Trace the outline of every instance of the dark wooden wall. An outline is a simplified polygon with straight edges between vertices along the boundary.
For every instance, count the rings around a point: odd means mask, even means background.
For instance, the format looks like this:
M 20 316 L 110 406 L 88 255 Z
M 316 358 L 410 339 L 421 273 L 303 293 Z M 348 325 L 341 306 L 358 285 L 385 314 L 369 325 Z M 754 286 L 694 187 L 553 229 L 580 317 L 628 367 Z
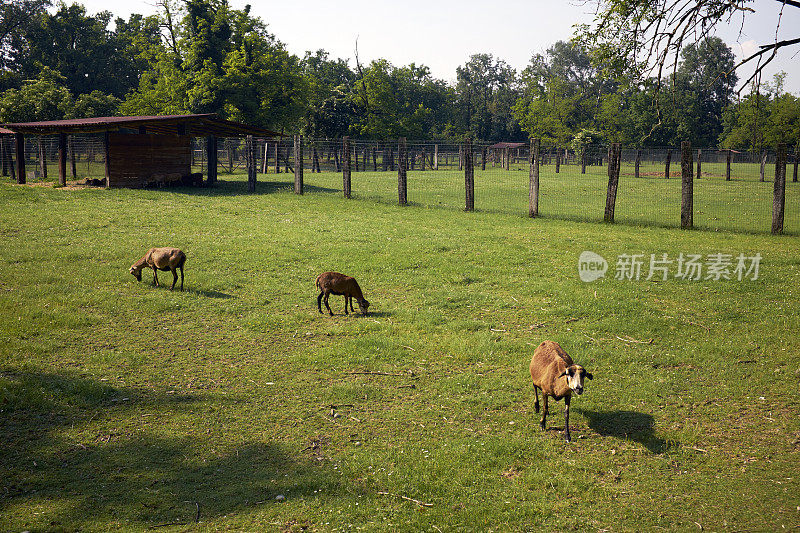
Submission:
M 181 177 L 188 176 L 191 172 L 191 137 L 187 135 L 178 136 L 172 135 L 126 134 L 110 133 L 108 150 L 109 158 L 109 187 L 141 187 L 174 181 L 179 181 Z

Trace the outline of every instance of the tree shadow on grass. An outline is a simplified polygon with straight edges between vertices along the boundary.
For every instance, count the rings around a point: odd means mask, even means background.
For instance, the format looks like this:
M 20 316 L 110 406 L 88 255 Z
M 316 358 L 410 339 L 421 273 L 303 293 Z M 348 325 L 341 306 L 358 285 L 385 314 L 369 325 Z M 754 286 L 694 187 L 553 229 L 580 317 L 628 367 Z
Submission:
M 576 408 L 575 411 L 585 416 L 588 420 L 589 427 L 600 435 L 613 437 L 636 442 L 647 448 L 651 453 L 662 454 L 672 447 L 673 443 L 654 435 L 655 421 L 651 415 L 632 411 L 595 411 Z
M 182 414 L 208 399 L 194 395 L 177 396 L 127 387 L 115 387 L 84 378 L 62 374 L 34 373 L 0 369 L 0 429 L 4 442 L 4 452 L 0 457 L 0 515 L 7 515 L 0 522 L 15 530 L 102 529 L 125 523 L 136 529 L 173 524 L 189 524 L 251 509 L 264 505 L 276 505 L 275 496 L 282 493 L 287 499 L 308 497 L 320 490 L 329 497 L 340 491 L 339 478 L 325 465 L 276 443 L 254 441 L 231 446 L 210 437 L 198 437 L 193 426 L 186 426 L 185 436 L 159 432 L 157 423 L 151 427 L 145 411 L 156 418 Z M 98 429 L 80 432 L 82 426 L 89 427 L 93 420 Z M 35 506 L 38 513 L 27 512 Z
M 248 192 L 248 182 L 245 180 L 218 180 L 213 186 L 201 187 L 179 187 L 168 189 L 164 189 L 172 192 L 194 196 L 233 196 L 255 194 L 272 194 L 280 192 L 292 192 L 294 187 L 293 181 L 271 181 L 257 180 L 255 192 Z M 306 183 L 304 183 L 303 188 L 304 193 L 341 193 L 340 189 L 317 186 Z

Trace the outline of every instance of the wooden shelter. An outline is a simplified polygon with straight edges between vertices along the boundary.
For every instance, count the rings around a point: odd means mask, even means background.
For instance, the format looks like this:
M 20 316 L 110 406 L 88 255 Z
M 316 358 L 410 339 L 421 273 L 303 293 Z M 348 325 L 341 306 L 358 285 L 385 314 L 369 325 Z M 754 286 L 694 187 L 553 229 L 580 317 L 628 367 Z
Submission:
M 59 139 L 59 177 L 62 184 L 66 184 L 66 171 L 67 135 L 81 133 L 104 134 L 104 141 L 106 187 L 142 187 L 177 181 L 185 181 L 191 177 L 191 141 L 193 137 L 205 137 L 209 156 L 207 181 L 212 184 L 216 181 L 217 165 L 217 137 L 253 136 L 266 137 L 277 137 L 282 135 L 272 131 L 240 123 L 224 120 L 213 114 L 195 114 L 191 115 L 100 117 L 91 118 L 37 122 L 1 124 L 0 133 L 13 134 L 15 142 L 17 183 L 25 183 L 25 160 L 24 156 L 25 136 L 42 136 L 57 135 Z
M 510 169 L 511 159 L 515 159 L 519 157 L 521 147 L 526 147 L 526 143 L 503 142 L 499 142 L 495 144 L 487 147 L 492 150 L 493 156 L 493 161 L 496 161 L 500 160 L 502 168 L 506 169 Z M 512 150 L 516 150 L 516 156 L 512 156 Z M 500 157 L 497 156 L 499 152 Z

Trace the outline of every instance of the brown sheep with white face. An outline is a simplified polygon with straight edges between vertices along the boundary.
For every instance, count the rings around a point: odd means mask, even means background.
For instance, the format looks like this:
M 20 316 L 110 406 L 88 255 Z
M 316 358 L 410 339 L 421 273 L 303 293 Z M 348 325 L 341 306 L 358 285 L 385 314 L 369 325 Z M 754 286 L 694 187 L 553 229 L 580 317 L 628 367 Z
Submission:
M 572 392 L 581 395 L 584 390 L 584 379 L 593 379 L 593 375 L 585 370 L 582 366 L 575 364 L 570 357 L 557 342 L 549 341 L 544 341 L 535 349 L 530 365 L 530 373 L 533 381 L 536 398 L 534 407 L 536 412 L 540 411 L 539 405 L 538 390 L 541 389 L 544 397 L 544 408 L 540 424 L 542 430 L 546 429 L 546 419 L 548 411 L 548 397 L 553 397 L 556 402 L 563 398 L 565 402 L 565 438 L 567 442 L 571 441 L 569 429 L 569 409 Z
M 183 268 L 186 258 L 185 253 L 179 249 L 170 247 L 164 247 L 162 248 L 152 248 L 139 260 L 131 266 L 129 272 L 139 281 L 141 281 L 143 268 L 148 267 L 153 269 L 154 273 L 154 284 L 158 287 L 157 271 L 171 271 L 174 277 L 172 285 L 170 290 L 173 290 L 178 278 L 176 270 L 180 269 L 181 285 L 181 290 L 183 290 L 184 273 Z

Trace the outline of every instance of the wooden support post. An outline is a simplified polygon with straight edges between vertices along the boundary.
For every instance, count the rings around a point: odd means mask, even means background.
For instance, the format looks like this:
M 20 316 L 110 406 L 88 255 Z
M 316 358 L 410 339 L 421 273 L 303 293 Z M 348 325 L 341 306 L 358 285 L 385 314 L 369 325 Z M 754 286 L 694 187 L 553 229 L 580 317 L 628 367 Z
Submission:
M 691 144 L 688 140 L 681 143 L 681 164 L 682 186 L 681 209 L 681 229 L 691 229 L 693 226 L 693 168 Z
M 110 188 L 111 171 L 110 148 L 110 136 L 109 132 L 105 132 L 104 137 L 104 168 L 105 172 L 106 188 Z
M 373 170 L 375 172 L 377 172 L 378 168 L 377 163 L 377 143 L 376 145 L 372 147 Z
M 363 171 L 367 173 L 368 159 L 368 148 L 366 145 L 363 149 Z
M 14 157 L 13 153 L 14 153 L 13 147 L 14 143 L 12 139 L 8 138 L 6 146 L 6 151 L 9 167 L 11 181 L 17 181 L 16 172 L 16 166 Z
M 665 179 L 669 179 L 670 175 L 670 168 L 672 156 L 673 151 L 671 149 L 667 151 L 665 167 Z
M 6 146 L 6 136 L 0 133 L 0 160 L 2 163 L 2 176 L 7 177 L 9 172 L 8 157 L 8 150 Z
M 403 206 L 407 206 L 407 182 L 406 159 L 406 137 L 399 138 L 398 149 L 398 195 L 399 205 Z
M 252 135 L 247 135 L 245 139 L 245 161 L 248 178 L 248 192 L 255 192 L 257 179 L 256 178 L 255 148 L 254 143 L 254 139 Z
M 621 148 L 621 143 L 613 143 L 610 148 L 610 156 L 608 164 L 608 179 L 607 198 L 604 216 L 604 221 L 610 223 L 614 223 L 615 210 L 615 206 L 618 184 L 620 170 Z
M 304 191 L 303 174 L 303 140 L 301 135 L 294 135 L 293 139 L 294 143 L 294 193 L 302 195 Z M 287 165 L 288 163 L 288 155 L 287 157 Z
M 482 149 L 481 160 L 481 167 L 482 171 L 486 171 L 486 164 L 488 149 L 485 145 Z
M 47 175 L 47 152 L 44 141 L 43 137 L 41 135 L 37 137 L 38 143 L 38 151 L 39 157 L 40 175 L 42 180 L 46 180 L 48 176 Z
M 766 150 L 762 150 L 762 154 L 760 160 L 760 182 L 764 182 L 765 180 L 765 170 L 767 157 L 767 153 Z
M 697 164 L 696 179 L 700 179 L 702 175 L 701 162 L 702 154 L 702 150 L 698 148 L 697 153 Z
M 315 143 L 312 148 L 312 173 L 316 172 L 317 173 L 321 173 L 318 150 Z
M 279 139 L 275 141 L 274 148 L 275 163 L 274 170 L 275 174 L 279 174 L 281 172 L 280 167 L 280 150 L 279 145 L 281 140 Z
M 351 198 L 351 155 L 350 138 L 346 135 L 343 139 L 343 189 L 344 197 L 348 199 Z
M 731 168 L 732 150 L 728 149 L 726 153 L 726 181 L 730 181 L 731 179 Z
M 424 146 L 423 146 L 421 150 L 421 166 L 420 170 L 425 172 L 426 160 L 426 154 Z
M 66 186 L 67 170 L 66 171 L 67 149 L 67 135 L 64 133 L 59 133 L 58 140 L 58 149 L 59 171 L 59 184 L 62 186 Z
M 474 211 L 474 165 L 472 140 L 469 136 L 465 138 L 462 151 L 463 157 L 465 181 L 465 211 L 469 212 Z
M 77 156 L 75 152 L 74 142 L 74 138 L 71 134 L 68 138 L 68 146 L 70 157 L 71 167 L 71 171 L 72 179 L 75 180 L 77 179 L 77 173 L 76 168 Z
M 561 161 L 561 150 L 558 148 L 556 148 L 555 165 L 555 172 L 557 175 L 560 171 Z
M 262 170 L 262 174 L 267 174 L 268 170 L 269 148 L 269 142 L 265 140 L 264 144 L 263 155 Z
M 635 164 L 635 168 L 634 177 L 639 179 L 640 175 L 641 153 L 641 152 L 640 148 L 639 150 L 638 148 L 636 152 Z
M 435 143 L 434 148 L 434 162 L 433 166 L 435 171 L 439 169 L 439 145 Z
M 793 175 L 792 182 L 798 182 L 798 164 L 800 161 L 800 143 L 795 148 L 794 158 L 793 171 Z
M 540 176 L 539 160 L 540 142 L 539 138 L 532 138 L 530 142 L 529 171 L 529 217 L 533 218 L 538 216 Z
M 776 152 L 774 189 L 773 208 L 772 234 L 779 234 L 783 233 L 784 219 L 786 172 L 786 160 L 787 144 L 778 144 Z
M 207 184 L 211 186 L 215 185 L 217 181 L 218 169 L 218 142 L 216 136 L 211 135 L 211 136 L 206 137 L 206 155 L 208 163 L 207 174 Z

